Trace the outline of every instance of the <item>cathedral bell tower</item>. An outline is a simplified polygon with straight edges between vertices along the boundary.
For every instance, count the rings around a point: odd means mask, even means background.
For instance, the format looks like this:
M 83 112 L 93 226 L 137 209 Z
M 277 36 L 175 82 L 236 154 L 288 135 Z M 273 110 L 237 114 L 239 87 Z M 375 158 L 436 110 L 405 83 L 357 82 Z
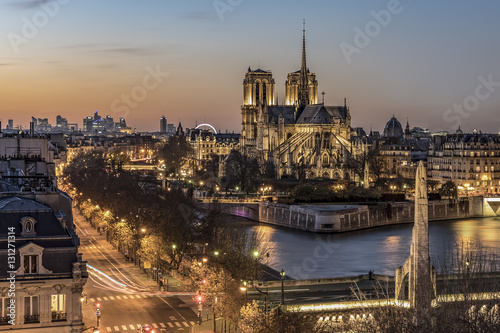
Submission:
M 275 105 L 275 82 L 271 71 L 267 71 L 260 69 L 253 70 L 249 67 L 243 82 L 243 96 L 242 117 L 242 130 L 240 143 L 245 154 L 251 154 L 251 150 L 256 147 L 257 130 L 258 132 L 257 125 L 259 114 L 261 114 L 264 108 L 271 105 Z

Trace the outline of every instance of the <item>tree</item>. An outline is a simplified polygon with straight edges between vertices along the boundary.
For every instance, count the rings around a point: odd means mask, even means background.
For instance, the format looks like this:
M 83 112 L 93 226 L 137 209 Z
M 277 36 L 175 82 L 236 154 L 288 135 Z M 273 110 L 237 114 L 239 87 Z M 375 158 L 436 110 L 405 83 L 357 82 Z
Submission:
M 225 182 L 229 187 L 240 186 L 241 190 L 249 190 L 255 187 L 255 183 L 259 176 L 259 166 L 256 159 L 241 154 L 240 151 L 232 150 L 225 161 L 224 170 L 226 180 Z
M 307 317 L 302 313 L 290 310 L 285 311 L 280 308 L 276 308 L 266 314 L 255 300 L 240 309 L 241 321 L 240 326 L 243 332 L 248 333 L 270 333 L 281 332 L 292 333 L 313 332 L 317 332 L 314 327 L 314 321 Z
M 199 167 L 195 172 L 195 177 L 197 182 L 203 182 L 207 186 L 212 187 L 219 184 L 219 176 L 220 156 L 216 154 L 210 154 L 207 160 L 201 161 L 201 165 Z
M 160 159 L 164 161 L 167 174 L 168 173 L 179 173 L 180 169 L 193 155 L 194 151 L 190 144 L 184 136 L 171 136 L 166 144 L 162 146 L 159 150 L 158 154 Z
M 450 199 L 456 199 L 458 195 L 458 189 L 456 185 L 452 180 L 448 180 L 440 187 L 439 192 L 441 196 L 442 197 L 446 197 Z
M 356 156 L 350 156 L 350 157 L 345 164 L 345 168 L 351 171 L 355 174 L 362 179 L 364 178 L 365 164 L 368 163 L 369 167 L 370 174 L 374 179 L 375 182 L 386 173 L 388 172 L 388 164 L 386 160 L 378 148 L 376 148 L 363 153 Z
M 292 191 L 292 198 L 297 202 L 326 202 L 333 201 L 335 197 L 334 192 L 329 188 L 324 187 L 320 186 L 315 186 L 311 184 L 307 183 L 306 184 L 302 184 L 295 187 Z

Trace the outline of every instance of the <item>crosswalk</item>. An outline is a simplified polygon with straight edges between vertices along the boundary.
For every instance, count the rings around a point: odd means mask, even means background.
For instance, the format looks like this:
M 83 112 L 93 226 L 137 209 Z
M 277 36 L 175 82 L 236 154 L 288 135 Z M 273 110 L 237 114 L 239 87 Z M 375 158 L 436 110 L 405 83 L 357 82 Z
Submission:
M 89 298 L 88 300 L 93 303 L 97 302 L 108 301 L 120 300 L 137 299 L 143 299 L 153 297 L 156 295 L 138 294 L 129 294 L 127 295 L 106 296 L 101 297 L 97 297 Z
M 187 322 L 185 321 L 179 322 L 178 320 L 173 322 L 166 322 L 166 324 L 162 322 L 158 323 L 147 324 L 149 323 L 141 324 L 131 324 L 115 326 L 111 326 L 105 327 L 106 332 L 115 332 L 132 331 L 136 331 L 142 327 L 147 325 L 151 326 L 156 329 L 165 329 L 174 328 L 180 330 L 194 326 L 195 322 L 191 321 Z

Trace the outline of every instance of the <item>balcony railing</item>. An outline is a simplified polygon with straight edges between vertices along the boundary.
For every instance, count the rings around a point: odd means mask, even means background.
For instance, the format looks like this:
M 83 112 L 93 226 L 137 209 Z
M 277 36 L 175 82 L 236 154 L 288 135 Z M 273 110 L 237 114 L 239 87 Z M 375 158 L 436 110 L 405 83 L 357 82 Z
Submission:
M 62 313 L 52 312 L 52 322 L 62 321 L 66 321 L 66 313 Z
M 40 316 L 38 315 L 25 315 L 24 318 L 24 322 L 25 324 L 34 323 L 39 323 L 40 321 Z

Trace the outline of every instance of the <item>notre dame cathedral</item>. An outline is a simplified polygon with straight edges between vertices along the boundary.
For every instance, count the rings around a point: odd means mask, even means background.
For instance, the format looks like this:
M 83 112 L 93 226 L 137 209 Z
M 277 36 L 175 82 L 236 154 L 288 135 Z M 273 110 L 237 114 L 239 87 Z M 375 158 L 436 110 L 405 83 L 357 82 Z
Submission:
M 303 29 L 302 61 L 300 70 L 289 74 L 285 83 L 286 91 L 285 104 L 278 105 L 275 98 L 275 82 L 271 71 L 257 70 L 248 69 L 243 84 L 242 129 L 240 143 L 240 147 L 243 154 L 257 158 L 261 165 L 273 165 L 277 178 L 289 176 L 300 178 L 311 178 L 350 179 L 353 175 L 344 168 L 345 163 L 351 154 L 355 153 L 351 141 L 351 120 L 350 111 L 345 102 L 343 106 L 326 106 L 322 103 L 318 103 L 318 84 L 315 73 L 309 72 L 306 62 L 305 29 Z

